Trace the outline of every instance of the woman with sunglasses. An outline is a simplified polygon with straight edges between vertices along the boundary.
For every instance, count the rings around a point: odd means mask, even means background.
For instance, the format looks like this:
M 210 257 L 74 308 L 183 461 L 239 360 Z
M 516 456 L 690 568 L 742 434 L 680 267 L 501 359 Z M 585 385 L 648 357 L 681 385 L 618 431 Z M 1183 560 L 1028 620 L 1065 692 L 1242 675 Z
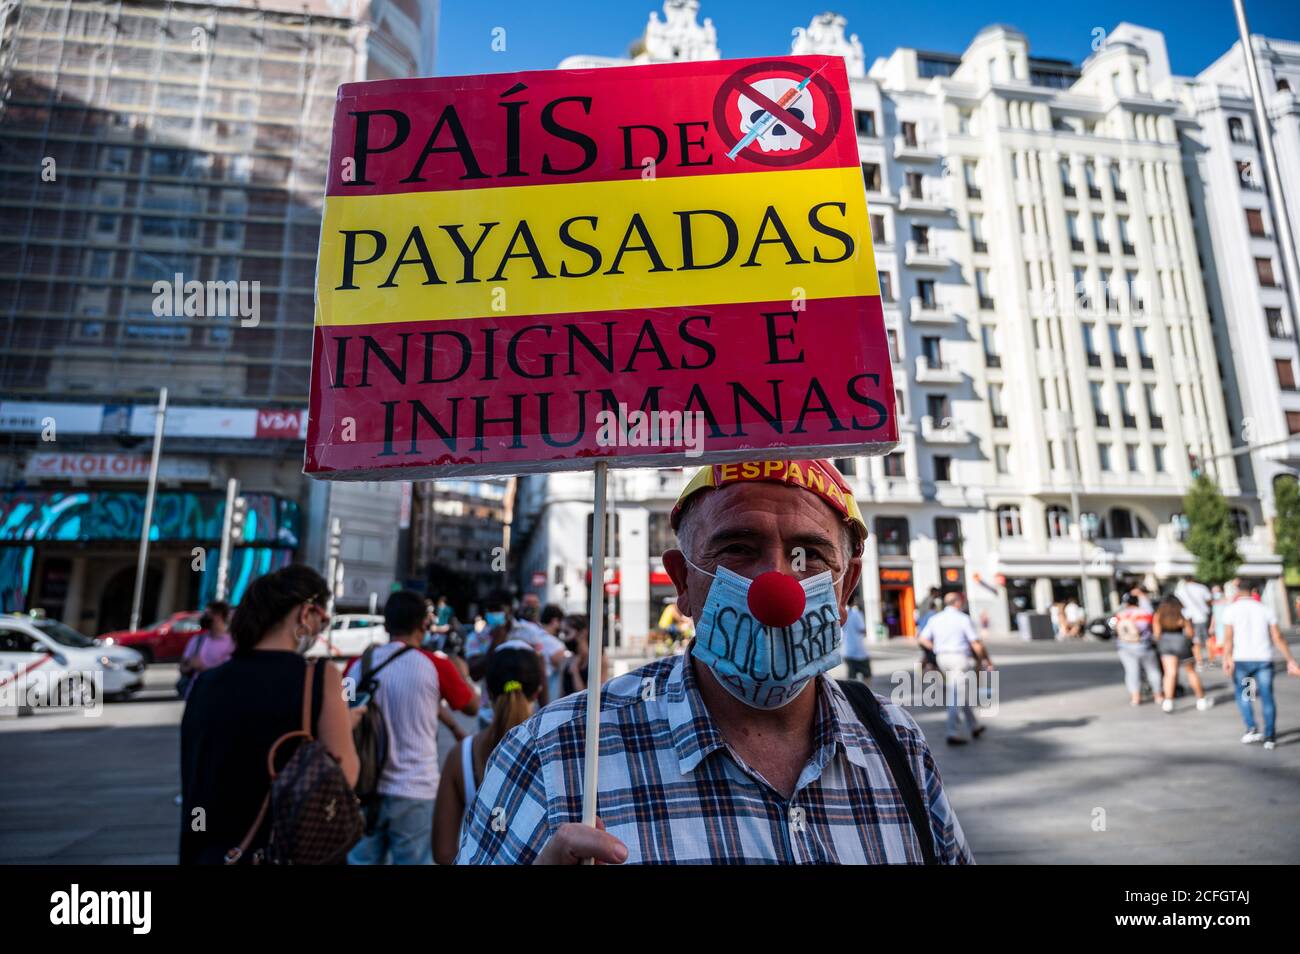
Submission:
M 268 788 L 267 754 L 277 738 L 302 726 L 306 665 L 315 665 L 311 706 L 312 735 L 337 759 L 350 785 L 356 782 L 360 765 L 351 734 L 352 720 L 344 698 L 340 671 L 325 658 L 308 662 L 303 655 L 328 623 L 328 588 L 319 574 L 307 567 L 293 564 L 255 580 L 244 595 L 229 626 L 236 648 L 226 665 L 201 673 L 193 684 L 182 720 L 181 743 L 182 801 L 180 864 L 222 864 L 227 851 L 239 844 L 256 818 Z M 269 819 L 258 832 L 242 857 L 252 860 L 265 847 L 269 831 Z M 282 764 L 293 753 L 284 750 L 278 760 Z

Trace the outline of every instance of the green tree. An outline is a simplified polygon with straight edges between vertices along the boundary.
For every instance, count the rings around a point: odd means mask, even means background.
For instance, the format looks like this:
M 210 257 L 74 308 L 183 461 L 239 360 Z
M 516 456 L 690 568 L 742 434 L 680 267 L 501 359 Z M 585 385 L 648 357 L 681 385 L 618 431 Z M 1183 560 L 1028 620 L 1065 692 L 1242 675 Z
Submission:
M 1228 504 L 1214 481 L 1202 473 L 1196 477 L 1190 490 L 1183 500 L 1184 511 L 1188 521 L 1188 530 L 1185 542 L 1186 549 L 1197 559 L 1196 575 L 1198 579 L 1210 585 L 1222 585 L 1234 577 L 1242 559 L 1237 547 L 1237 533 L 1231 519 Z
M 1276 511 L 1274 530 L 1276 545 L 1276 552 L 1282 557 L 1284 568 L 1292 573 L 1300 572 L 1300 481 L 1292 477 L 1285 476 L 1277 479 L 1274 484 L 1274 500 Z

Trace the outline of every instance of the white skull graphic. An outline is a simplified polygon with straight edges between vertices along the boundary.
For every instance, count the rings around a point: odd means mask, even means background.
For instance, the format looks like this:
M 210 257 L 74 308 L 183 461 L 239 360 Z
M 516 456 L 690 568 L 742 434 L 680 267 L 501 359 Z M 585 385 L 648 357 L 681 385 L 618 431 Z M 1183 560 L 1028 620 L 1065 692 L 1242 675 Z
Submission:
M 786 126 L 779 117 L 758 136 L 757 141 L 764 152 L 800 149 L 804 136 Z M 810 89 L 805 88 L 784 108 L 811 129 L 818 128 Z M 766 110 L 742 93 L 737 102 L 741 136 L 747 134 Z M 783 78 L 770 78 L 752 83 L 753 88 L 775 102 L 779 102 L 781 96 L 798 85 L 797 81 Z

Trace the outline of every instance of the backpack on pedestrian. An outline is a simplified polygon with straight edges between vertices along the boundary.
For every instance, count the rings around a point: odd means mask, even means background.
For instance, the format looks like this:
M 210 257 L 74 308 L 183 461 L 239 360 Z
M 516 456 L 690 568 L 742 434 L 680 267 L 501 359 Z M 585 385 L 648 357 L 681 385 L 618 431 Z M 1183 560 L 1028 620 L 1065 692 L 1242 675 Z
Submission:
M 283 865 L 324 865 L 341 863 L 363 834 L 364 823 L 359 802 L 339 764 L 324 745 L 312 735 L 312 690 L 316 670 L 328 661 L 307 664 L 304 682 L 302 728 L 283 735 L 272 744 L 267 757 L 270 786 L 256 819 L 239 845 L 226 852 L 225 861 L 228 866 L 240 862 L 270 811 L 271 825 L 267 848 L 254 853 L 253 862 Z M 282 744 L 297 737 L 303 739 L 283 768 L 277 772 L 274 761 Z
M 387 666 L 410 650 L 411 646 L 404 646 L 377 667 L 372 666 L 376 645 L 366 649 L 361 658 L 359 675 L 355 689 L 358 700 L 366 699 L 366 709 L 353 730 L 353 740 L 361 764 L 355 789 L 366 819 L 365 832 L 371 834 L 378 817 L 379 796 L 378 787 L 387 759 L 390 746 L 387 728 L 382 712 L 375 703 L 375 696 L 380 686 L 377 676 Z

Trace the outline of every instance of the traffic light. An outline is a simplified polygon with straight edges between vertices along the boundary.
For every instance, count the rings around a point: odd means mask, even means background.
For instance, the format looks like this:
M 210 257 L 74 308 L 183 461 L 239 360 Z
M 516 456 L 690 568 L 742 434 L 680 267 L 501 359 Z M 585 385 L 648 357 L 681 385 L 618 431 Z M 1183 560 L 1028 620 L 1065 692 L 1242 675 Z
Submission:
M 244 543 L 247 523 L 247 500 L 243 495 L 235 497 L 231 515 L 231 543 Z

